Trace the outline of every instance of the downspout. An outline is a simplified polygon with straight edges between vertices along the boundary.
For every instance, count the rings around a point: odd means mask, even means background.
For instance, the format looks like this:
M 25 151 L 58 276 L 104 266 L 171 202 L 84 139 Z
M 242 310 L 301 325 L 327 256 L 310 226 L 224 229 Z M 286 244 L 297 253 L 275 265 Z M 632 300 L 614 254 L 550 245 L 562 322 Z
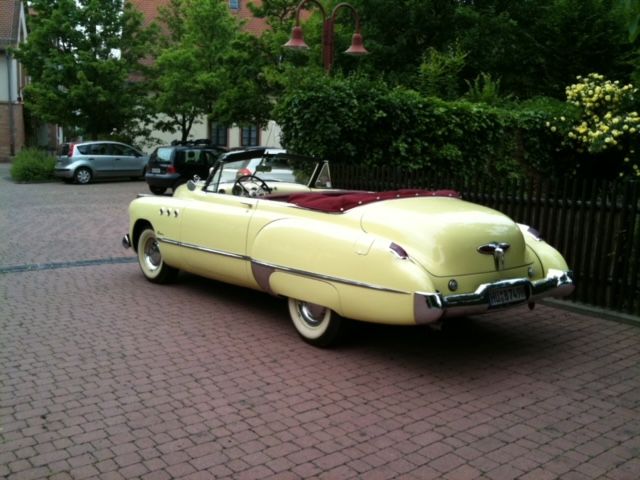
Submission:
M 8 105 L 9 111 L 8 118 L 9 122 L 10 144 L 10 155 L 13 156 L 15 155 L 15 139 L 16 135 L 15 128 L 15 121 L 13 107 L 14 109 L 12 87 L 13 83 L 12 72 L 12 55 L 8 50 L 6 55 L 7 61 L 8 85 Z

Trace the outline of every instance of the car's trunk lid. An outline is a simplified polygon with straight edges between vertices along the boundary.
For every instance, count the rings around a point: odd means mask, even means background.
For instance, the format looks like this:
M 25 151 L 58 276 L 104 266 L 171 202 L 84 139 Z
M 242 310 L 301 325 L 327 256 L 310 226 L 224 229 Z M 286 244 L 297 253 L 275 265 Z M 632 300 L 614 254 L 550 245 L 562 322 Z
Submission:
M 364 206 L 359 209 L 362 213 L 361 221 L 362 229 L 371 234 L 384 236 L 401 247 L 414 259 L 420 263 L 434 276 L 449 276 L 490 272 L 520 267 L 525 264 L 525 242 L 519 227 L 509 218 L 494 210 L 454 198 L 434 197 L 421 197 L 384 201 Z

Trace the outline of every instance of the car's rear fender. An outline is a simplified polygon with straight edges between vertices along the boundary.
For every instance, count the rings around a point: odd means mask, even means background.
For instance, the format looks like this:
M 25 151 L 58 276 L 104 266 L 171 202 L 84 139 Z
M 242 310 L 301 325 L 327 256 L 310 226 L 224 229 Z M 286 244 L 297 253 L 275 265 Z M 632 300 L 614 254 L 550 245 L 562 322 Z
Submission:
M 427 272 L 419 265 L 406 258 L 401 258 L 390 247 L 392 242 L 387 239 L 367 234 L 360 229 L 357 221 L 350 224 L 349 220 L 343 216 L 330 224 L 326 219 L 302 218 L 277 220 L 264 225 L 250 242 L 249 249 L 254 277 L 262 289 L 274 294 L 323 305 L 346 317 L 375 322 L 390 323 L 414 323 L 414 310 L 413 293 L 417 291 L 434 291 L 434 286 Z
M 566 261 L 560 252 L 552 246 L 541 239 L 525 233 L 525 239 L 528 249 L 537 257 L 539 269 L 534 278 L 544 278 L 549 274 L 550 270 L 566 271 L 570 270 Z

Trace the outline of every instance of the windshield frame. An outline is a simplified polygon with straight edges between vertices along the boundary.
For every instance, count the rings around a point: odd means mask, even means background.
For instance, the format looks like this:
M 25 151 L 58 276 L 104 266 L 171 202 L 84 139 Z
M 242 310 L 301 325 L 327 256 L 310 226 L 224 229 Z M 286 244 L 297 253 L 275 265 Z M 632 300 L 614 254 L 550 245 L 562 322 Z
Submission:
M 280 158 L 308 164 L 314 167 L 306 185 L 308 187 L 314 185 L 324 166 L 326 163 L 328 169 L 328 162 L 313 157 L 291 153 L 283 149 L 267 148 L 260 148 L 229 152 L 224 154 L 218 158 L 210 172 L 201 190 L 211 193 L 218 193 L 220 187 L 223 171 L 225 166 L 234 162 L 251 160 L 259 158 L 261 163 L 271 159 L 276 160 Z M 260 176 L 259 171 L 255 175 Z

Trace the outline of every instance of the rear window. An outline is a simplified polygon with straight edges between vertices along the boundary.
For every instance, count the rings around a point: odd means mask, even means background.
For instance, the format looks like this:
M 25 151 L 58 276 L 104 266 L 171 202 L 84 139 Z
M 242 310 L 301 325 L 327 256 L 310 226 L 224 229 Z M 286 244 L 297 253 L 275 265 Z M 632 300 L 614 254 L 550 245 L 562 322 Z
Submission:
M 58 155 L 63 156 L 68 156 L 71 144 L 67 143 L 59 145 L 58 150 Z
M 162 163 L 166 164 L 170 163 L 171 159 L 172 152 L 174 151 L 174 147 L 159 147 L 156 151 L 155 155 L 157 159 L 155 159 L 158 163 Z

